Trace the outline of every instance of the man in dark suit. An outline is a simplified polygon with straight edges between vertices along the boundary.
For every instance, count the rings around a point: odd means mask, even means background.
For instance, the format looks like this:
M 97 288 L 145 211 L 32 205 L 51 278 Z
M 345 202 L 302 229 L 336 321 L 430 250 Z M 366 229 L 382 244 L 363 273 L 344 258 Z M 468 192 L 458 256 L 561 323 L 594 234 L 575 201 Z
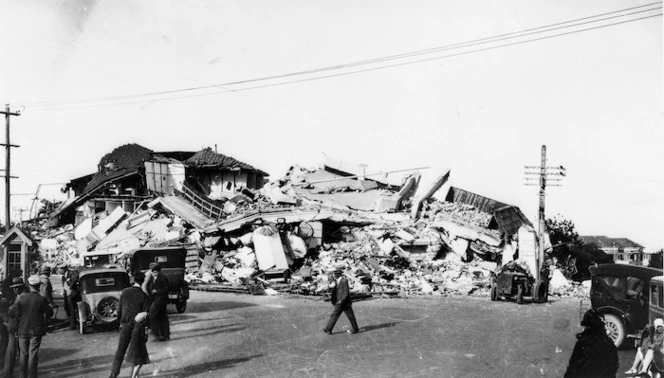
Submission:
M 123 290 L 120 297 L 120 301 L 117 312 L 118 318 L 120 322 L 118 346 L 114 358 L 110 378 L 115 378 L 119 374 L 125 354 L 131 342 L 137 344 L 144 343 L 144 341 L 136 339 L 144 335 L 144 326 L 141 322 L 137 322 L 137 315 L 142 312 L 146 318 L 149 305 L 149 301 L 148 296 L 140 289 L 145 277 L 144 273 L 138 271 L 133 274 L 134 281 L 134 285 Z
M 331 334 L 333 328 L 343 311 L 350 321 L 352 328 L 351 334 L 359 333 L 359 329 L 353 312 L 348 281 L 343 275 L 341 268 L 334 271 L 335 285 L 332 290 L 331 297 L 332 304 L 335 306 L 326 327 L 322 330 L 327 334 Z
M 165 341 L 170 340 L 170 328 L 167 313 L 167 307 L 169 300 L 169 281 L 161 271 L 161 267 L 159 264 L 155 264 L 152 268 L 152 273 L 154 277 L 151 289 L 152 296 L 152 304 L 150 308 L 150 322 L 152 331 L 155 336 L 157 341 Z
M 28 278 L 30 292 L 19 296 L 16 303 L 16 317 L 18 325 L 18 335 L 20 358 L 19 356 L 20 374 L 21 377 L 37 377 L 38 361 L 38 353 L 42 337 L 45 333 L 48 319 L 53 315 L 53 309 L 48 303 L 47 299 L 41 295 L 39 290 L 41 281 L 38 276 L 33 275 Z

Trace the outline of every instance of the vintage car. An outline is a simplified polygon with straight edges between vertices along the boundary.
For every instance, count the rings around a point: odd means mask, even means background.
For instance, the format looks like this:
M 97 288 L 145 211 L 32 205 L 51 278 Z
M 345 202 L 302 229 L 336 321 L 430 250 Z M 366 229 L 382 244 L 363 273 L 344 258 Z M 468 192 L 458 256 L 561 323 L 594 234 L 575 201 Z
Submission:
M 610 337 L 618 347 L 625 345 L 628 337 L 635 335 L 649 323 L 650 304 L 652 289 L 651 281 L 656 277 L 662 277 L 662 269 L 631 265 L 617 264 L 602 264 L 588 268 L 591 275 L 591 284 L 590 299 L 592 308 L 602 314 Z
M 114 268 L 107 269 L 84 269 L 79 272 L 79 282 L 81 293 L 81 300 L 78 304 L 79 333 L 84 334 L 88 325 L 100 325 L 113 326 L 118 323 L 117 311 L 122 290 L 130 286 L 130 278 L 125 270 Z
M 142 248 L 125 253 L 119 257 L 127 262 L 127 270 L 131 273 L 138 271 L 147 272 L 151 263 L 155 262 L 160 264 L 162 273 L 168 278 L 170 292 L 169 293 L 169 304 L 175 304 L 178 313 L 185 312 L 189 295 L 189 287 L 187 281 L 185 281 L 185 266 L 187 254 L 187 250 L 183 247 L 163 247 L 159 248 Z

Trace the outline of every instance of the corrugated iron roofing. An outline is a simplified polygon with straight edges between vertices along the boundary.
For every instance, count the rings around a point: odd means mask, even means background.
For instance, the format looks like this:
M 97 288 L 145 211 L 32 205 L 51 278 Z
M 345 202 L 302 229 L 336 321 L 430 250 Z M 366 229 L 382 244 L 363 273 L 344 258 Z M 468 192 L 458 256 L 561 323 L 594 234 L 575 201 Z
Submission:
M 492 199 L 455 187 L 451 186 L 445 199 L 447 202 L 462 203 L 474 206 L 476 208 L 481 211 L 491 214 L 496 210 L 510 205 L 496 201 Z
M 531 223 L 517 206 L 507 206 L 494 211 L 493 217 L 500 231 L 508 235 L 512 235 L 516 233 L 523 224 L 533 227 L 532 223 Z
M 211 148 L 208 147 L 198 152 L 184 162 L 186 165 L 194 167 L 206 167 L 225 168 L 229 169 L 238 168 L 256 172 L 267 176 L 268 174 L 248 164 L 228 156 L 214 152 Z

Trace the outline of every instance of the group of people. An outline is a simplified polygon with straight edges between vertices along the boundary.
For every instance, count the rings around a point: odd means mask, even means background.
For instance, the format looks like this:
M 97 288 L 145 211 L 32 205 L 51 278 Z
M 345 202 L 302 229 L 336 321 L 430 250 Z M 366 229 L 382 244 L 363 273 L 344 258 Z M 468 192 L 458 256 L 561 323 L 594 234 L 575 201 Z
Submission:
M 585 329 L 577 335 L 577 342 L 571 356 L 564 378 L 600 377 L 615 377 L 619 367 L 617 348 L 607 333 L 602 315 L 591 309 L 586 312 L 581 322 Z M 664 348 L 664 322 L 663 318 L 657 318 L 643 335 L 641 347 L 637 348 L 637 352 L 632 367 L 624 374 L 650 377 L 651 370 L 658 371 L 663 368 L 662 363 Z M 654 363 L 656 369 L 652 369 Z
M 0 315 L 2 319 L 0 326 L 0 367 L 3 377 L 13 377 L 17 354 L 18 355 L 20 377 L 37 377 L 38 361 L 38 355 L 42 337 L 45 335 L 49 320 L 53 314 L 53 303 L 52 288 L 49 278 L 51 269 L 43 269 L 39 275 L 35 274 L 30 276 L 26 285 L 22 277 L 22 271 L 12 271 L 3 285 L 3 297 L 0 301 Z
M 118 377 L 123 360 L 133 364 L 131 378 L 138 377 L 142 365 L 149 363 L 149 357 L 146 345 L 148 338 L 148 329 L 151 329 L 156 341 L 170 341 L 170 327 L 166 308 L 168 303 L 169 285 L 167 277 L 161 273 L 161 266 L 157 263 L 152 263 L 147 273 L 133 272 L 134 285 L 122 291 L 117 313 L 120 324 L 118 345 L 113 361 L 110 378 Z

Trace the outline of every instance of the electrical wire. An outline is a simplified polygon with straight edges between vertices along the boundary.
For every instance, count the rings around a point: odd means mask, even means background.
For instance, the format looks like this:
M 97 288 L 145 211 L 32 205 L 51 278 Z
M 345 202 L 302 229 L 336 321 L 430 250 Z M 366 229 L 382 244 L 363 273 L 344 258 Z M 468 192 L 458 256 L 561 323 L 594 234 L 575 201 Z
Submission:
M 649 4 L 577 19 L 495 36 L 418 51 L 385 57 L 304 71 L 253 79 L 174 90 L 122 96 L 114 96 L 80 100 L 26 103 L 32 111 L 45 110 L 56 110 L 74 107 L 94 107 L 116 105 L 123 105 L 155 101 L 165 101 L 204 96 L 291 84 L 342 76 L 407 65 L 447 58 L 516 45 L 612 26 L 633 22 L 662 15 L 658 14 L 566 32 L 543 37 L 535 38 L 446 55 L 357 70 L 335 74 L 240 88 L 231 89 L 225 88 L 231 86 L 287 78 L 355 67 L 386 62 L 444 51 L 455 50 L 532 35 L 539 34 L 591 24 L 662 9 L 659 3 Z M 659 4 L 659 7 L 588 21 L 586 20 L 635 9 L 652 6 L 654 4 Z M 206 93 L 198 93 L 159 98 L 144 98 L 212 89 L 219 88 L 225 90 Z M 122 101 L 110 103 L 94 104 L 104 101 Z M 134 98 L 140 98 L 140 100 L 126 101 Z M 572 25 L 559 26 L 572 23 L 577 23 Z

